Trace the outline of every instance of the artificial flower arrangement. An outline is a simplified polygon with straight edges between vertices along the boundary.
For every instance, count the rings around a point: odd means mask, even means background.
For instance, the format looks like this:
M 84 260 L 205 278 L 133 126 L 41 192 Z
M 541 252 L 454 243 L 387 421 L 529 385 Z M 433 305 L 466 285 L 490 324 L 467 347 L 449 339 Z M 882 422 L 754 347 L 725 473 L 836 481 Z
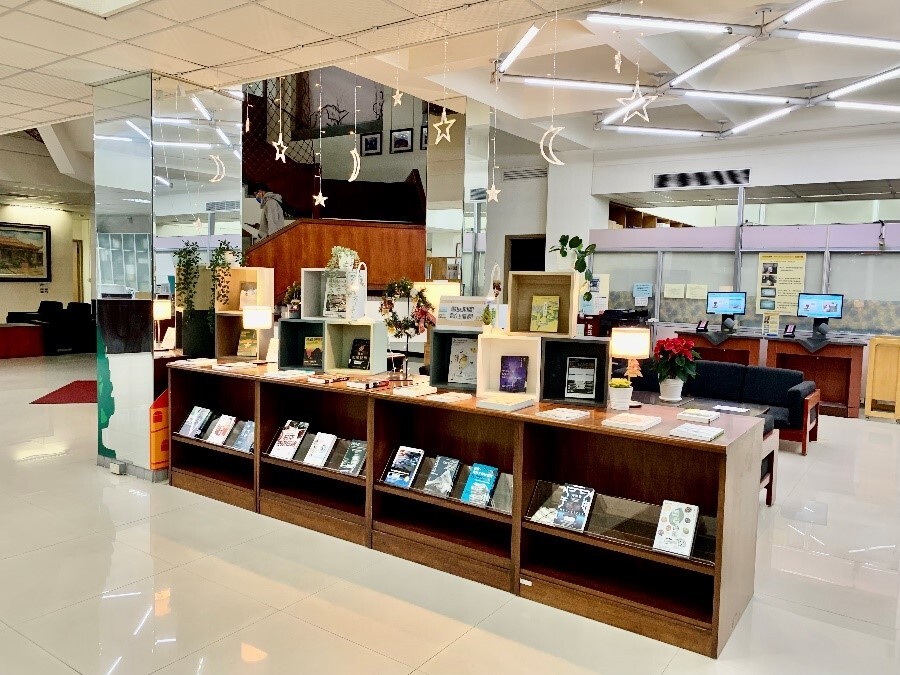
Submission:
M 409 279 L 404 277 L 399 280 L 391 281 L 387 286 L 382 297 L 380 308 L 381 315 L 385 317 L 385 324 L 395 338 L 413 337 L 422 333 L 428 328 L 435 326 L 434 306 L 426 297 L 424 290 L 414 291 L 414 283 Z M 409 316 L 401 319 L 395 309 L 395 302 L 404 298 L 408 299 L 407 304 L 414 302 L 414 306 L 410 308 Z
M 689 379 L 697 376 L 696 362 L 701 358 L 698 352 L 694 349 L 695 343 L 689 339 L 676 337 L 657 341 L 654 350 L 652 369 L 657 375 L 660 382 L 670 379 L 677 379 L 685 382 Z

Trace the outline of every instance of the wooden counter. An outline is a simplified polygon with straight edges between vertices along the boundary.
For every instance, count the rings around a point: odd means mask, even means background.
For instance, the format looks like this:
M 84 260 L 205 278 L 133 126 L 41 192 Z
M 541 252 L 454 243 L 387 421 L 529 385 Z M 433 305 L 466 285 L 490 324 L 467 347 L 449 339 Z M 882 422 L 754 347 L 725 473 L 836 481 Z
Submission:
M 739 334 L 733 335 L 720 344 L 716 345 L 711 342 L 707 334 L 690 331 L 678 331 L 677 336 L 694 340 L 696 350 L 704 360 L 732 363 L 743 365 L 761 365 L 761 360 L 763 337 Z

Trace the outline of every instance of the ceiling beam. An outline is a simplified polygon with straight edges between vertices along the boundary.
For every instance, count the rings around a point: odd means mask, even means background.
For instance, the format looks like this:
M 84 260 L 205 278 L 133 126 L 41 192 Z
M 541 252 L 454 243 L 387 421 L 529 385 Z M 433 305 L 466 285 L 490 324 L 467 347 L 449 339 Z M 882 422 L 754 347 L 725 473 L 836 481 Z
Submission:
M 77 150 L 64 123 L 61 123 L 38 128 L 51 157 L 60 173 L 84 183 L 93 185 L 93 162 L 84 154 Z

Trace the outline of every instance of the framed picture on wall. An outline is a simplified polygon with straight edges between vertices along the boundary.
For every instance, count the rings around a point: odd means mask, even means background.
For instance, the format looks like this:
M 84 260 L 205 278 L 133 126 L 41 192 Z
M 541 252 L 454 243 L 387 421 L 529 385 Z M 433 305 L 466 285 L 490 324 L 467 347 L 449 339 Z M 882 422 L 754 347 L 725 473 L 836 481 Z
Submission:
M 360 154 L 364 156 L 382 155 L 382 133 L 380 132 L 360 134 Z
M 390 139 L 390 153 L 393 154 L 409 152 L 413 152 L 413 128 L 392 130 Z
M 427 150 L 428 144 L 428 132 L 429 128 L 428 125 L 421 125 L 420 142 L 420 150 Z
M 51 239 L 49 226 L 0 223 L 0 282 L 20 281 L 33 282 L 51 282 Z

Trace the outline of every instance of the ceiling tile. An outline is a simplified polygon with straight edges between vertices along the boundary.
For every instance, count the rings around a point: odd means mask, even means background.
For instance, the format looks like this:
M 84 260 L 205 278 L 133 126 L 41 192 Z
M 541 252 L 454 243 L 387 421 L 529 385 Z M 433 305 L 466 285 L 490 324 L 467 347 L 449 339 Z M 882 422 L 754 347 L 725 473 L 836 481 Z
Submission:
M 65 115 L 47 110 L 43 109 L 36 109 L 16 114 L 17 117 L 37 124 L 46 124 L 60 120 L 65 117 Z
M 33 123 L 26 120 L 14 117 L 2 117 L 0 120 L 0 131 L 5 133 L 11 131 L 25 129 L 33 127 Z
M 364 52 L 362 48 L 344 41 L 336 41 L 330 43 L 310 46 L 284 53 L 280 56 L 301 67 L 306 67 L 326 63 L 330 63 L 346 59 Z
M 446 13 L 438 14 L 429 18 L 431 22 L 452 33 L 459 33 L 496 27 L 498 20 L 498 6 L 495 2 L 488 4 L 471 5 Z M 541 15 L 542 11 L 527 0 L 508 0 L 499 5 L 499 18 L 502 23 L 520 21 Z
M 67 102 L 48 107 L 47 110 L 67 116 L 74 116 L 92 114 L 93 112 L 93 106 L 84 102 L 76 101 L 69 101 Z
M 0 65 L 0 78 L 8 77 L 22 71 L 20 69 L 16 68 L 10 66 Z
M 186 22 L 247 3 L 249 0 L 158 0 L 141 8 L 169 19 L 179 22 Z
M 419 16 L 425 16 L 436 12 L 440 12 L 459 7 L 463 4 L 460 0 L 392 0 L 393 4 L 397 5 L 410 11 Z
M 151 35 L 134 39 L 129 43 L 164 54 L 168 54 L 204 66 L 214 66 L 260 55 L 258 51 L 222 39 L 187 26 L 177 26 Z
M 313 15 L 305 11 L 296 0 L 263 0 L 261 4 L 279 13 L 302 21 L 314 27 L 336 36 L 343 35 L 412 18 L 414 15 L 385 0 L 341 0 L 339 12 L 319 12 Z
M 0 84 L 0 100 L 29 108 L 36 108 L 45 107 L 64 102 L 64 99 L 40 93 L 36 93 L 23 90 L 10 88 Z
M 233 42 L 251 47 L 264 52 L 271 53 L 327 38 L 327 34 L 257 5 L 246 5 L 235 9 L 219 13 L 193 22 L 193 26 Z
M 39 72 L 88 84 L 99 82 L 126 74 L 127 71 L 112 67 L 98 64 L 78 58 L 71 58 L 37 69 Z
M 180 76 L 193 83 L 207 87 L 220 87 L 234 82 L 235 77 L 221 70 L 212 68 L 204 68 L 184 73 Z
M 263 79 L 276 75 L 291 72 L 297 69 L 296 65 L 283 59 L 273 57 L 269 57 L 254 62 L 238 65 L 228 66 L 224 71 L 234 76 L 237 80 L 247 81 Z
M 531 0 L 537 5 L 541 7 L 548 12 L 558 11 L 561 12 L 576 7 L 585 5 L 584 0 Z
M 51 92 L 55 95 L 67 99 L 78 99 L 91 95 L 91 89 L 85 84 L 40 73 L 32 72 L 25 72 L 3 80 L 3 85 L 38 93 Z
M 445 36 L 446 32 L 428 21 L 421 20 L 402 25 L 399 29 L 401 45 L 411 45 L 441 38 Z M 397 30 L 379 30 L 365 33 L 354 37 L 351 41 L 370 51 L 375 51 L 395 49 L 397 44 Z
M 197 69 L 198 65 L 176 58 L 128 44 L 119 44 L 84 55 L 84 59 L 107 66 L 114 66 L 132 72 L 153 69 L 172 74 L 176 74 Z
M 38 48 L 11 40 L 0 40 L 0 63 L 16 66 L 25 69 L 40 67 L 64 58 L 63 54 Z
M 160 16 L 138 9 L 111 16 L 106 19 L 46 0 L 39 0 L 22 8 L 22 11 L 119 40 L 125 40 L 169 27 L 173 22 Z
M 3 17 L 0 23 L 0 37 L 11 39 L 26 39 L 34 46 L 48 49 L 71 55 L 79 54 L 89 50 L 114 44 L 114 40 L 60 23 L 20 12 L 14 12 Z
M 7 116 L 16 114 L 27 110 L 27 108 L 22 106 L 17 105 L 0 101 L 0 116 Z

